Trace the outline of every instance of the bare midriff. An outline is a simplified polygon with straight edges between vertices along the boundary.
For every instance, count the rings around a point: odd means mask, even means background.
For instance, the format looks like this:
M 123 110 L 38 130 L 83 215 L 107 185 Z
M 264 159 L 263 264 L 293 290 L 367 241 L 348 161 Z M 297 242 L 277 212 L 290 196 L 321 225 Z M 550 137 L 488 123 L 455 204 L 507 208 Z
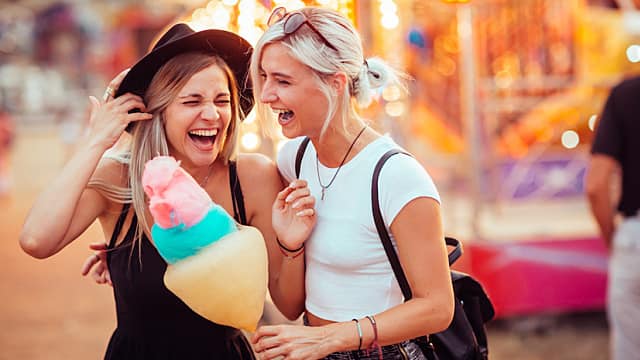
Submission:
M 320 318 L 314 315 L 308 311 L 306 311 L 306 315 L 308 323 L 311 326 L 321 326 L 333 323 L 335 323 L 335 321 L 328 320 Z

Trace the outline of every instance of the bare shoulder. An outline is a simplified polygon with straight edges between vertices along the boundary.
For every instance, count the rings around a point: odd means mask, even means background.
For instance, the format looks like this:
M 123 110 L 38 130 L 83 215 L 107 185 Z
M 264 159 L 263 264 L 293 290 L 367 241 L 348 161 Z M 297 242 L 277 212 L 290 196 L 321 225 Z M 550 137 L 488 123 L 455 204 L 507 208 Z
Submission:
M 237 161 L 238 173 L 242 184 L 266 185 L 266 184 L 277 181 L 279 183 L 280 179 L 276 164 L 273 160 L 262 154 L 252 153 L 247 154 L 239 154 Z
M 277 194 L 283 187 L 277 167 L 273 160 L 263 154 L 240 154 L 237 160 L 238 174 L 242 188 L 242 191 L 246 199 L 246 204 L 251 216 L 261 211 L 260 209 L 270 208 Z
M 103 157 L 100 161 L 92 177 L 92 180 L 96 180 L 111 185 L 121 187 L 127 187 L 128 183 L 128 164 L 120 160 L 109 157 Z

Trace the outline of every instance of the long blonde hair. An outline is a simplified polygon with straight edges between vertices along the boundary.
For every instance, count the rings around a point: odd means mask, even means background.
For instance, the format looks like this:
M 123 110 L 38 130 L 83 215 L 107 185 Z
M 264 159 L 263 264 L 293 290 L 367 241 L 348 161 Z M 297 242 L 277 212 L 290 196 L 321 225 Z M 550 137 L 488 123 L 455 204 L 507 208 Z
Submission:
M 152 120 L 137 122 L 133 125 L 130 151 L 117 157 L 123 162 L 128 163 L 128 187 L 124 188 L 97 181 L 90 182 L 89 186 L 93 186 L 113 201 L 123 203 L 132 203 L 138 222 L 134 242 L 138 242 L 145 231 L 149 232 L 151 227 L 146 218 L 147 200 L 141 181 L 145 163 L 158 155 L 170 155 L 165 129 L 165 112 L 171 101 L 177 97 L 179 92 L 195 74 L 213 65 L 218 65 L 226 75 L 229 86 L 231 106 L 231 120 L 227 130 L 226 138 L 219 155 L 226 166 L 236 155 L 239 122 L 244 116 L 239 105 L 238 85 L 233 73 L 221 57 L 213 54 L 196 52 L 190 52 L 174 57 L 161 67 L 153 78 L 145 94 L 144 99 L 147 109 L 153 115 Z

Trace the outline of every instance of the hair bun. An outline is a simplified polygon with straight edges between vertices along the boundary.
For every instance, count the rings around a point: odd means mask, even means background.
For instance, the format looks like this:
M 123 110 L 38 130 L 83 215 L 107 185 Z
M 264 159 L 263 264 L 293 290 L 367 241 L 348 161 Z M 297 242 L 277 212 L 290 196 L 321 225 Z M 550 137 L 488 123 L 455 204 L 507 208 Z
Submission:
M 365 60 L 354 87 L 354 93 L 357 103 L 361 107 L 367 107 L 371 102 L 375 94 L 374 90 L 399 81 L 398 77 L 394 69 L 389 66 L 385 61 L 379 58 L 374 57 Z
M 376 89 L 381 87 L 385 85 L 389 82 L 390 78 L 390 73 L 388 65 L 381 59 L 376 57 L 366 59 L 365 64 L 367 74 L 367 78 L 369 82 L 370 89 Z

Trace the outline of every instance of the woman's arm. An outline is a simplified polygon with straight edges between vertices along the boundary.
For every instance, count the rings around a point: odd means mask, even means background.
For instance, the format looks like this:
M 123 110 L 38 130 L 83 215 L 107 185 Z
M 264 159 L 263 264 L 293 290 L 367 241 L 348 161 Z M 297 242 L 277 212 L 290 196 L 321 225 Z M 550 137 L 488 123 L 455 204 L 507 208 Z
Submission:
M 377 328 L 377 342 L 382 346 L 396 343 L 428 334 L 440 332 L 447 328 L 452 321 L 454 310 L 454 298 L 443 231 L 439 204 L 436 200 L 426 197 L 419 197 L 406 204 L 400 211 L 391 224 L 390 229 L 396 241 L 398 256 L 412 291 L 413 299 L 378 314 L 373 313 Z M 335 344 L 333 351 L 350 350 L 357 346 L 358 335 L 353 332 L 354 323 L 340 323 L 331 325 L 337 335 L 329 343 Z M 363 347 L 369 346 L 374 339 L 373 325 L 364 317 L 360 322 L 363 334 Z
M 20 237 L 20 244 L 24 251 L 36 258 L 46 258 L 58 252 L 83 232 L 102 212 L 106 206 L 106 199 L 93 189 L 86 189 L 87 184 L 96 167 L 104 151 L 100 148 L 89 144 L 85 142 L 80 142 L 78 148 L 57 178 L 52 181 L 39 196 L 33 205 L 26 218 Z
M 412 299 L 375 316 L 378 328 L 378 342 L 382 345 L 392 344 L 422 335 L 440 332 L 448 327 L 453 317 L 454 307 L 454 298 L 446 247 L 444 240 L 439 203 L 435 200 L 427 197 L 419 197 L 406 204 L 395 218 L 390 227 L 397 244 L 399 258 L 413 294 Z M 363 331 L 373 332 L 368 320 L 363 321 Z
M 612 249 L 613 236 L 615 228 L 615 218 L 616 210 L 614 196 L 612 193 L 612 184 L 619 181 L 620 167 L 617 161 L 612 157 L 602 154 L 594 154 L 590 160 L 589 167 L 585 180 L 585 190 L 590 206 L 591 212 L 599 227 L 601 235 L 608 249 Z
M 247 203 L 255 207 L 249 221 L 250 225 L 257 227 L 262 233 L 265 240 L 268 253 L 269 273 L 269 289 L 271 297 L 277 307 L 288 319 L 293 320 L 299 317 L 304 310 L 304 256 L 299 256 L 294 259 L 287 259 L 281 252 L 277 244 L 275 232 L 272 225 L 272 205 L 278 193 L 284 188 L 276 166 L 272 161 L 264 156 L 255 154 L 245 154 L 241 158 L 247 160 L 238 162 L 239 170 L 242 174 L 243 184 L 248 184 L 244 193 L 253 194 Z
M 108 203 L 105 198 L 95 190 L 85 188 L 95 171 L 104 152 L 114 144 L 123 132 L 129 122 L 150 119 L 152 115 L 144 113 L 128 114 L 129 110 L 136 108 L 144 109 L 144 105 L 140 97 L 131 94 L 127 94 L 105 104 L 100 104 L 95 98 L 91 97 L 92 106 L 90 126 L 87 134 L 79 144 L 76 151 L 60 173 L 45 189 L 38 197 L 27 216 L 20 237 L 20 244 L 24 251 L 37 258 L 46 258 L 58 252 L 81 234 L 105 209 Z
M 453 318 L 454 300 L 439 206 L 436 200 L 424 196 L 413 200 L 406 204 L 395 218 L 390 228 L 397 242 L 399 257 L 413 293 L 413 299 L 379 314 L 373 314 L 377 325 L 378 343 L 382 346 L 396 343 L 423 335 L 442 331 L 447 328 Z M 286 325 L 261 327 L 254 336 L 255 349 L 263 359 L 273 359 L 283 355 L 294 355 L 300 358 L 317 359 L 337 351 L 356 350 L 360 342 L 355 322 L 349 321 L 317 327 L 287 326 Z M 369 347 L 375 338 L 373 328 L 369 319 L 363 318 L 358 320 L 362 331 L 362 349 Z
M 396 240 L 398 255 L 412 292 L 413 298 L 406 302 L 374 316 L 377 328 L 377 342 L 382 346 L 396 343 L 423 335 L 435 333 L 445 330 L 452 321 L 454 310 L 454 297 L 440 211 L 440 205 L 436 200 L 426 197 L 419 197 L 406 204 L 395 218 L 390 227 L 391 232 Z M 360 320 L 363 333 L 363 344 L 370 345 L 374 338 L 373 326 L 368 319 L 364 318 Z M 338 333 L 348 331 L 343 324 L 336 324 Z M 346 337 L 346 343 L 338 347 L 352 346 L 353 339 Z

